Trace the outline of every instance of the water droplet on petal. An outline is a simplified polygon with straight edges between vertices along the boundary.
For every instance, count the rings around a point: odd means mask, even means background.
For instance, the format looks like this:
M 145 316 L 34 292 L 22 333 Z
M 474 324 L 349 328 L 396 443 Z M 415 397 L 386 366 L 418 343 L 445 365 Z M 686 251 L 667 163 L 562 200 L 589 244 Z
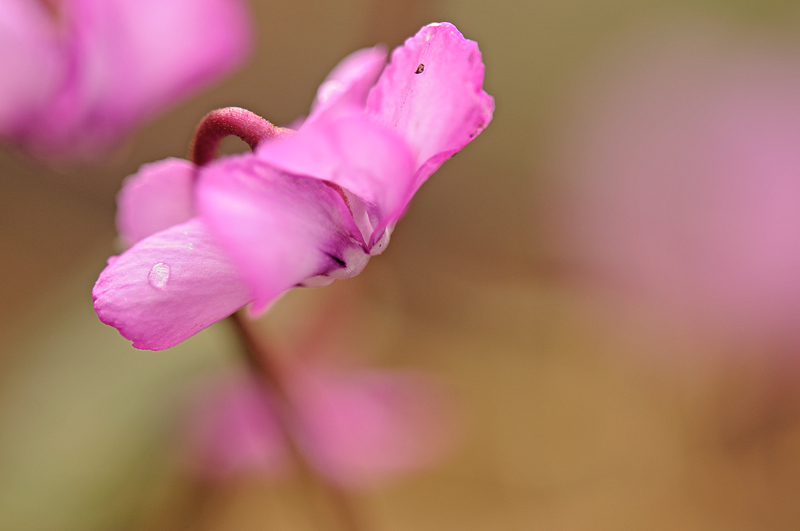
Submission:
M 156 263 L 150 270 L 148 276 L 148 281 L 151 286 L 158 289 L 162 289 L 168 282 L 170 274 L 170 266 L 165 263 Z

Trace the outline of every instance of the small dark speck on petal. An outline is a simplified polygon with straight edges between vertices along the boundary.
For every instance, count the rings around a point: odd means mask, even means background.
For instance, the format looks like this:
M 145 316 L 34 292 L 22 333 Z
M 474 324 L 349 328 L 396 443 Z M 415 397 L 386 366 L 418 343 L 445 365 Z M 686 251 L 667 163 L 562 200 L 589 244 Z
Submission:
M 423 73 L 425 66 L 423 63 L 420 63 L 417 67 L 415 73 L 415 74 L 419 74 Z

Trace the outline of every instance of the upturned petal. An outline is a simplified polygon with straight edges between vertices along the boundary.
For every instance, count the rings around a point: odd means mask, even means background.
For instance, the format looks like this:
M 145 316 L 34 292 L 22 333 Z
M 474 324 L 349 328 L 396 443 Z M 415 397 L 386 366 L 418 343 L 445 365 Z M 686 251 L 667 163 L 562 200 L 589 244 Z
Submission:
M 161 350 L 172 346 L 232 313 L 250 301 L 249 290 L 241 281 L 236 269 L 208 232 L 199 218 L 194 219 L 146 238 L 121 255 L 109 259 L 109 264 L 102 272 L 93 290 L 94 307 L 101 321 L 118 329 L 122 335 L 133 342 L 133 346 L 140 349 Z
M 328 275 L 337 278 L 353 276 L 361 271 L 369 257 L 365 252 L 362 238 L 342 197 L 336 190 L 317 179 L 282 173 L 250 155 L 223 159 L 201 170 L 197 193 L 197 208 L 209 228 L 237 266 L 252 292 L 254 301 L 252 310 L 258 313 L 285 291 L 315 276 Z
M 319 87 L 311 109 L 311 113 L 306 123 L 313 122 L 318 116 L 336 107 L 342 107 L 353 106 L 359 108 L 364 107 L 368 93 L 375 84 L 386 63 L 387 53 L 385 48 L 380 46 L 358 50 L 349 55 L 336 66 Z
M 143 165 L 137 173 L 126 178 L 120 191 L 117 196 L 117 208 L 116 224 L 123 244 L 128 247 L 153 234 L 189 220 L 195 215 L 193 203 L 193 181 L 197 169 L 195 165 L 185 160 L 169 158 L 162 161 Z
M 356 218 L 365 240 L 371 246 L 380 237 L 385 227 L 393 225 L 402 214 L 413 195 L 414 161 L 405 142 L 393 132 L 362 113 L 357 113 L 331 119 L 323 118 L 302 128 L 297 134 L 260 145 L 257 151 L 257 157 L 275 167 L 290 173 L 311 176 L 336 184 L 358 197 L 366 206 L 367 220 Z M 353 214 L 358 215 L 354 207 Z
M 393 128 L 408 142 L 414 155 L 417 172 L 415 179 L 417 188 L 448 158 L 461 149 L 483 130 L 491 120 L 494 107 L 494 99 L 483 91 L 484 67 L 477 42 L 465 39 L 452 23 L 439 23 L 426 26 L 392 53 L 391 60 L 368 97 L 367 110 L 386 126 Z

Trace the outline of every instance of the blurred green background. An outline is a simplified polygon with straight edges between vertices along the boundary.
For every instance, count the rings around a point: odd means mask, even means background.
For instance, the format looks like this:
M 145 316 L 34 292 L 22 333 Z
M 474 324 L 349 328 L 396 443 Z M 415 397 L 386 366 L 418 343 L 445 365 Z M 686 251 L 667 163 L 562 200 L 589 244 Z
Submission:
M 643 277 L 629 285 L 592 272 L 593 254 L 580 245 L 581 227 L 569 213 L 593 206 L 586 179 L 585 143 L 613 134 L 602 117 L 624 105 L 653 63 L 676 73 L 656 88 L 670 94 L 696 82 L 713 100 L 717 84 L 716 69 L 749 57 L 754 65 L 772 61 L 791 89 L 800 67 L 800 3 L 785 1 L 539 1 L 251 0 L 259 32 L 258 51 L 245 69 L 145 126 L 104 168 L 49 169 L 6 150 L 0 157 L 0 530 L 317 529 L 304 486 L 294 483 L 274 484 L 252 475 L 210 489 L 199 489 L 182 474 L 176 434 L 188 393 L 200 377 L 229 369 L 240 360 L 230 330 L 221 323 L 167 352 L 135 351 L 115 330 L 100 323 L 91 308 L 91 286 L 114 248 L 114 196 L 123 178 L 148 161 L 185 154 L 194 126 L 209 109 L 233 105 L 247 108 L 280 125 L 306 113 L 319 83 L 338 60 L 357 48 L 382 42 L 395 47 L 429 21 L 449 20 L 480 45 L 486 67 L 485 89 L 497 99 L 494 121 L 478 139 L 448 163 L 419 192 L 385 252 L 359 276 L 328 288 L 291 291 L 258 325 L 270 342 L 289 350 L 303 332 L 296 323 L 321 308 L 342 308 L 328 339 L 332 349 L 356 351 L 378 365 L 428 370 L 451 385 L 464 417 L 458 447 L 441 466 L 383 488 L 353 494 L 365 529 L 642 530 L 796 530 L 800 515 L 800 363 L 794 307 L 774 310 L 781 325 L 742 330 L 737 321 L 718 323 L 713 304 L 693 315 L 694 300 L 658 283 L 658 274 L 640 264 L 614 271 L 623 277 Z M 656 97 L 636 103 L 642 112 L 662 101 Z M 598 190 L 621 185 L 612 181 L 591 181 Z M 675 197 L 682 197 L 683 180 L 675 180 Z M 655 132 L 669 126 L 653 121 Z M 603 226 L 602 216 L 586 221 Z M 231 140 L 228 152 L 242 148 Z

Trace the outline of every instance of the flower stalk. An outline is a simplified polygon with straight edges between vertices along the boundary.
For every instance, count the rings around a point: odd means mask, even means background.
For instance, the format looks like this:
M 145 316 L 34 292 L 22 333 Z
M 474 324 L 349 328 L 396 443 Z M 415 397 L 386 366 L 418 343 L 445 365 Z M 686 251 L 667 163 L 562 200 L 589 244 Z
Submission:
M 292 456 L 297 464 L 302 478 L 313 490 L 321 492 L 336 512 L 342 531 L 358 531 L 362 529 L 348 495 L 339 487 L 317 474 L 302 452 L 296 437 L 295 421 L 296 417 L 280 368 L 269 353 L 250 331 L 240 310 L 228 317 L 240 341 L 246 362 L 260 384 L 268 394 L 271 390 L 278 401 L 279 419 Z M 199 167 L 210 163 L 216 158 L 221 140 L 230 135 L 237 136 L 249 145 L 252 150 L 262 141 L 293 132 L 289 129 L 277 127 L 254 113 L 237 107 L 228 107 L 210 112 L 201 121 L 196 130 L 190 149 L 191 161 Z M 321 522 L 323 529 L 328 527 Z
M 206 165 L 217 157 L 220 143 L 225 137 L 233 135 L 246 142 L 253 151 L 260 142 L 292 132 L 290 129 L 277 127 L 261 117 L 245 109 L 237 107 L 228 107 L 209 112 L 197 126 L 190 148 L 190 160 L 198 166 Z
M 241 342 L 245 359 L 258 381 L 269 394 L 270 389 L 277 400 L 280 422 L 291 454 L 298 466 L 301 477 L 309 487 L 312 495 L 317 492 L 324 496 L 323 502 L 331 506 L 335 512 L 341 531 L 360 531 L 364 528 L 356 512 L 350 497 L 342 488 L 319 475 L 305 456 L 297 439 L 295 423 L 296 415 L 279 367 L 272 357 L 250 331 L 240 310 L 229 318 Z M 329 529 L 325 522 L 319 523 L 323 529 Z

